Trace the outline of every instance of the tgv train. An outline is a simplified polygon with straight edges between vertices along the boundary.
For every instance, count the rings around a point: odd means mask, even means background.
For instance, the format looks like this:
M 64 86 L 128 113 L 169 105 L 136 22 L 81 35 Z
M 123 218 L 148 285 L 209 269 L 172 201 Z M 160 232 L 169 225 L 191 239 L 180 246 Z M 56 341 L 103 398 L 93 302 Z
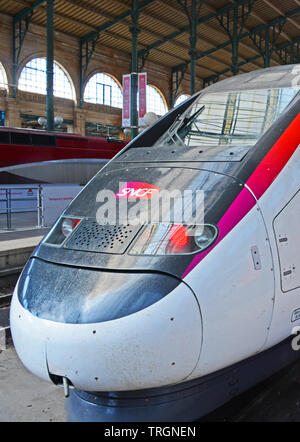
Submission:
M 68 421 L 189 421 L 204 415 L 298 358 L 297 329 L 300 325 L 300 238 L 299 231 L 300 197 L 300 123 L 299 66 L 287 65 L 232 77 L 206 88 L 175 108 L 138 136 L 110 161 L 87 185 L 68 207 L 35 251 L 21 274 L 14 293 L 11 309 L 11 327 L 14 344 L 21 361 L 34 374 L 65 388 Z M 129 211 L 145 215 L 162 193 L 174 192 L 167 210 L 152 211 L 150 218 L 125 218 Z M 186 206 L 193 205 L 190 220 L 179 219 L 185 205 L 184 194 L 192 196 Z M 127 211 L 120 213 L 122 203 Z
M 72 134 L 57 132 L 48 132 L 37 130 L 20 129 L 5 127 L 0 129 L 0 184 L 17 184 L 54 183 L 78 183 L 84 185 L 112 158 L 125 146 L 126 142 L 119 140 L 94 136 L 82 136 L 78 134 Z

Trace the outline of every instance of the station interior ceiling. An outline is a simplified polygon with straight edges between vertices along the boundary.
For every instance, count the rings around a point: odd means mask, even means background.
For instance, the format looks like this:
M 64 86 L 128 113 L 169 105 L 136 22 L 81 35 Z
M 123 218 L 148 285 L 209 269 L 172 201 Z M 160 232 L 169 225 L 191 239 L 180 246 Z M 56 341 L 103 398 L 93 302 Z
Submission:
M 178 87 L 179 79 L 186 72 L 202 80 L 204 85 L 232 75 L 270 66 L 291 63 L 299 61 L 300 27 L 300 0 L 238 0 L 234 1 L 222 0 L 123 0 L 55 0 L 54 5 L 54 30 L 77 37 L 80 41 L 82 58 L 81 62 L 83 73 L 96 45 L 101 45 L 132 55 L 134 35 L 136 40 L 139 70 L 143 67 L 143 63 L 148 59 L 155 63 L 169 67 L 174 77 L 174 88 Z M 30 19 L 33 23 L 46 27 L 47 21 L 47 2 L 42 0 L 0 0 L 0 12 L 19 18 Z

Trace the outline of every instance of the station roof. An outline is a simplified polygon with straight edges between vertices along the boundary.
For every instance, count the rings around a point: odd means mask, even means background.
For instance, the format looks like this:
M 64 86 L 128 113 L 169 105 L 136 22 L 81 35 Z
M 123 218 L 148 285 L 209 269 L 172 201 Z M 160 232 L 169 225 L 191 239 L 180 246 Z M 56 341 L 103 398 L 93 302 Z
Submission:
M 247 19 L 243 27 L 239 26 L 240 36 L 238 59 L 241 73 L 264 67 L 263 52 L 267 49 L 264 45 L 268 28 L 271 51 L 271 66 L 284 64 L 284 50 L 293 44 L 300 45 L 300 0 L 238 0 L 234 1 L 224 0 L 204 0 L 198 17 L 197 38 L 197 55 L 196 74 L 198 78 L 206 79 L 216 74 L 223 78 L 232 75 L 232 45 L 235 39 L 232 25 L 234 18 L 234 3 L 240 7 L 237 11 L 239 24 L 243 13 Z M 77 37 L 83 41 L 97 39 L 97 44 L 130 54 L 132 47 L 132 35 L 130 31 L 132 0 L 57 0 L 54 4 L 54 26 L 55 30 Z M 172 68 L 185 67 L 189 70 L 190 52 L 190 23 L 184 5 L 191 12 L 191 0 L 181 0 L 181 4 L 176 0 L 140 0 L 138 47 L 140 57 L 145 55 L 149 61 Z M 33 8 L 32 22 L 46 28 L 46 0 L 0 0 L 0 12 L 13 16 L 24 13 L 25 8 Z

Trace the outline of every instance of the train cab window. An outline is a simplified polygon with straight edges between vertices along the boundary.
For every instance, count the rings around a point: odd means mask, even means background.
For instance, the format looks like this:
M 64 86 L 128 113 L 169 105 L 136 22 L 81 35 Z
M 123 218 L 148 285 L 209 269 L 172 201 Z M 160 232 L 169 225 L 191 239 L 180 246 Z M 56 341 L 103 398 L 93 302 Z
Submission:
M 3 144 L 9 144 L 10 142 L 10 133 L 8 132 L 0 132 L 0 143 Z
M 46 146 L 54 146 L 56 145 L 55 141 L 55 137 L 50 135 L 38 134 L 32 134 L 32 143 L 33 145 Z
M 31 135 L 27 133 L 17 132 L 11 132 L 11 144 L 30 145 L 32 144 L 31 137 Z
M 237 146 L 253 146 L 257 142 L 293 99 L 299 88 L 284 88 L 244 90 L 204 93 L 185 111 L 183 115 L 179 115 L 172 125 L 156 143 L 156 145 L 174 145 L 190 147 L 202 146 L 206 147 L 217 146 L 226 148 Z

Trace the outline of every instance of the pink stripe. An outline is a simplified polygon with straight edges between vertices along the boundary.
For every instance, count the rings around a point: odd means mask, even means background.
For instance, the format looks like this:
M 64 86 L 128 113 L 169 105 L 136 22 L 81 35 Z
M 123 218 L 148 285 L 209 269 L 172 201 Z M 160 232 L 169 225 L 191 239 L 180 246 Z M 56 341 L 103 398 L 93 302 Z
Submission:
M 300 114 L 298 114 L 288 127 L 282 134 L 256 169 L 246 182 L 247 186 L 253 191 L 258 200 L 272 183 L 281 171 L 295 151 L 300 143 L 300 134 L 299 130 L 300 120 Z M 195 256 L 182 276 L 183 279 L 199 262 L 201 262 L 207 255 L 234 227 L 251 209 L 255 204 L 255 199 L 245 187 L 242 191 L 231 205 L 218 224 L 219 230 L 219 235 L 217 240 L 212 246 L 202 253 Z
M 218 224 L 219 231 L 219 235 L 216 242 L 209 248 L 203 252 L 196 255 L 187 268 L 182 276 L 183 279 L 199 262 L 203 260 L 212 249 L 224 238 L 243 217 L 247 214 L 256 203 L 254 198 L 249 191 L 244 187 L 241 192 L 233 202 L 227 211 L 221 219 Z

